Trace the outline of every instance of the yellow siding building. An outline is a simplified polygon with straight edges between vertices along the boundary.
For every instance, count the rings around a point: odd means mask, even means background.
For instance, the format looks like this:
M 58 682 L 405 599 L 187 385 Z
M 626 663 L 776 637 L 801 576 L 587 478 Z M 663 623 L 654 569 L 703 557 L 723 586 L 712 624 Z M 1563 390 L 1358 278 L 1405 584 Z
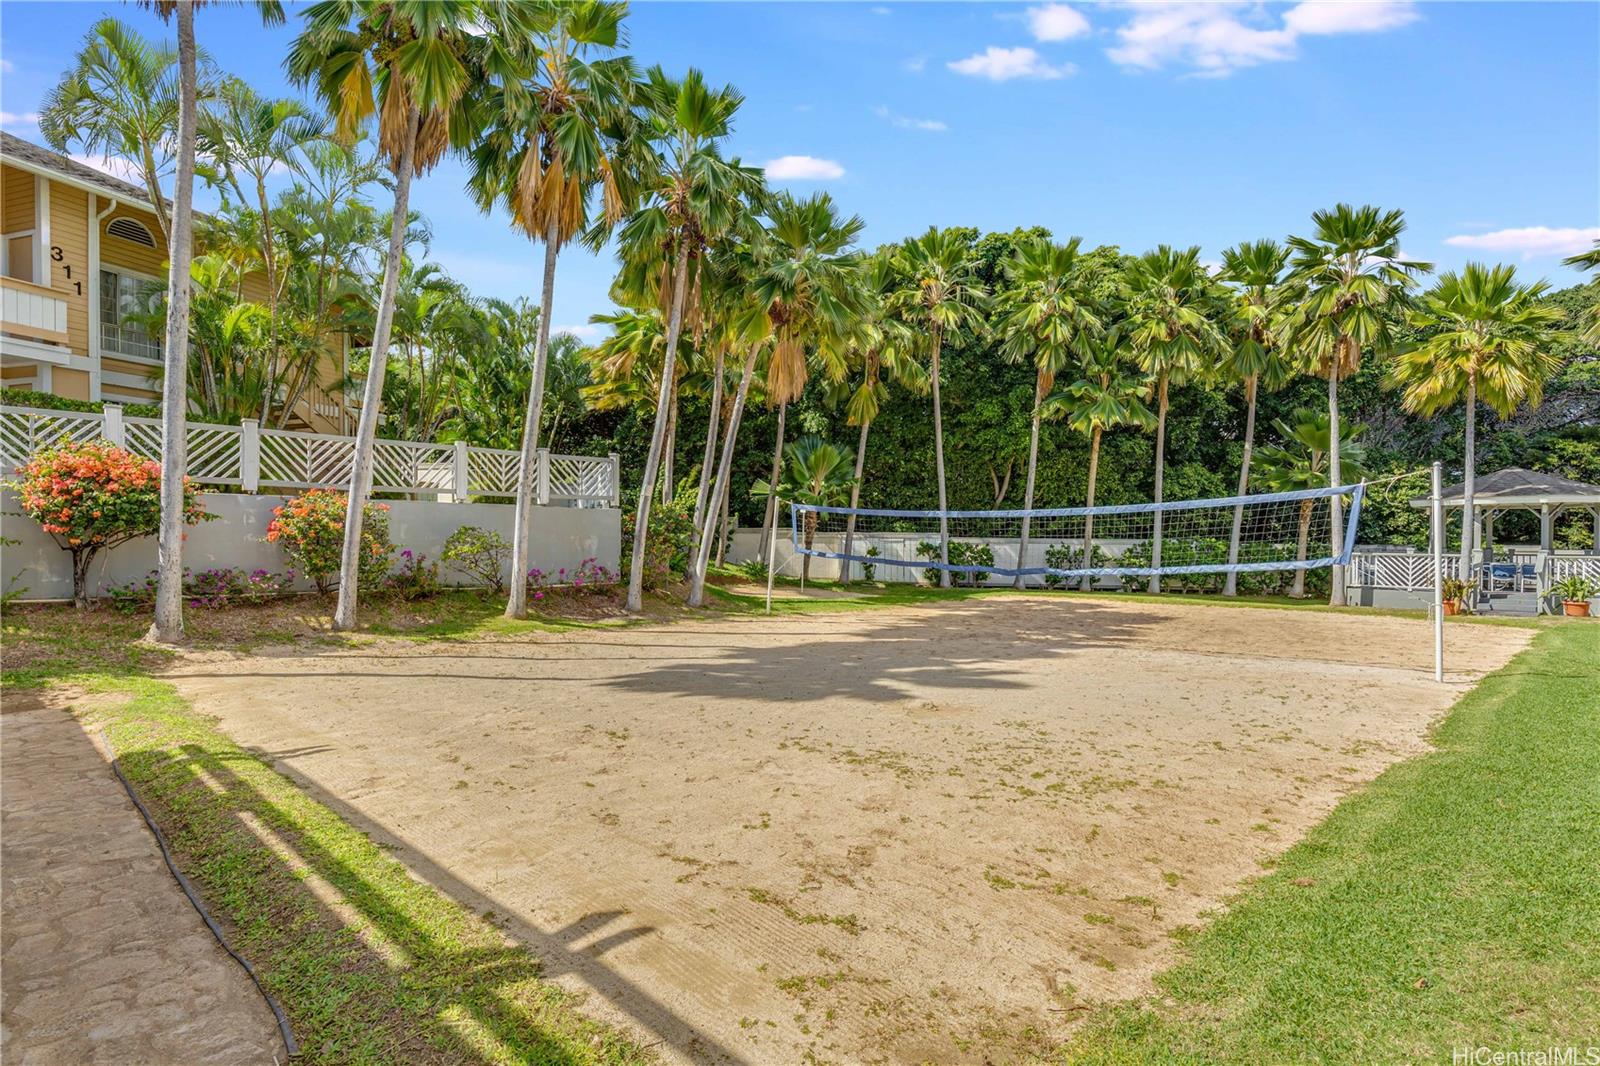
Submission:
M 70 399 L 130 403 L 160 402 L 156 372 L 162 363 L 162 343 L 125 315 L 131 298 L 151 284 L 165 284 L 167 253 L 161 229 L 142 188 L 7 133 L 0 135 L 0 373 L 0 386 L 49 392 Z M 355 413 L 336 388 L 347 366 L 348 338 L 342 336 L 289 416 L 286 428 L 345 435 L 353 429 Z M 258 275 L 246 279 L 246 296 L 266 303 L 265 280 Z

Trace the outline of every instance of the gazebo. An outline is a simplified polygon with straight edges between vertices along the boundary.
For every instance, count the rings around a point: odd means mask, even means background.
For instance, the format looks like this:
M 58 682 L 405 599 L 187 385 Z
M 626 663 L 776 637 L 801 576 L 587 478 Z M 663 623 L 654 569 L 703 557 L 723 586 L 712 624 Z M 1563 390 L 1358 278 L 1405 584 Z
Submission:
M 1555 474 L 1538 472 L 1512 466 L 1480 477 L 1475 480 L 1473 508 L 1478 534 L 1474 544 L 1493 552 L 1493 522 L 1496 514 L 1511 511 L 1528 511 L 1538 515 L 1540 524 L 1540 553 L 1553 552 L 1554 520 L 1563 513 L 1578 511 L 1589 513 L 1594 524 L 1596 545 L 1600 547 L 1600 485 L 1581 482 Z M 1464 484 L 1456 484 L 1443 489 L 1441 495 L 1445 509 L 1461 509 L 1464 503 Z M 1411 506 L 1425 509 L 1431 505 L 1428 496 L 1411 500 Z

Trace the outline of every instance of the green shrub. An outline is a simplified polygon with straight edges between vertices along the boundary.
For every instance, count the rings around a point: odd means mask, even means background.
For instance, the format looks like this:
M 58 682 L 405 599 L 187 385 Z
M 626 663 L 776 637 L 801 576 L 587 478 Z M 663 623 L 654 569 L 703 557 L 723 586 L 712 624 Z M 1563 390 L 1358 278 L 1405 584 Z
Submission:
M 407 549 L 400 552 L 400 567 L 388 575 L 386 583 L 388 590 L 407 602 L 430 598 L 438 594 L 441 589 L 439 577 L 439 566 L 437 562 L 429 563 L 425 555 Z
M 657 502 L 651 508 L 649 529 L 646 537 L 642 587 L 646 589 L 658 588 L 669 582 L 674 575 L 682 575 L 686 569 L 693 531 L 692 498 L 686 502 L 679 498 L 665 504 Z M 621 578 L 625 583 L 631 579 L 632 550 L 636 512 L 631 510 L 623 515 L 621 535 Z
M 1080 568 L 1083 554 L 1081 546 L 1066 544 L 1053 544 L 1045 550 L 1045 566 L 1052 569 L 1070 570 Z M 1044 577 L 1045 586 L 1052 589 L 1063 588 L 1071 584 L 1077 585 L 1081 579 L 1046 573 Z M 1110 558 L 1097 543 L 1091 549 L 1089 568 L 1101 568 L 1111 565 Z
M 101 401 L 89 401 L 72 399 L 51 393 L 7 387 L 0 394 L 0 402 L 9 405 L 44 409 L 94 413 L 103 413 L 105 403 Z M 161 413 L 159 404 L 126 403 L 121 405 L 125 414 L 137 417 L 159 418 Z
M 506 563 L 512 553 L 512 544 L 498 532 L 473 526 L 462 526 L 445 541 L 441 553 L 441 560 L 470 577 L 476 584 L 486 587 L 497 595 L 505 590 L 504 572 Z
M 346 494 L 330 489 L 312 489 L 274 509 L 274 517 L 268 527 L 267 540 L 280 544 L 293 563 L 324 593 L 337 586 L 340 570 L 347 502 Z M 388 531 L 388 504 L 369 503 L 363 508 L 362 539 L 358 570 L 358 587 L 363 591 L 381 590 L 385 584 L 394 550 Z
M 994 566 L 994 552 L 988 544 L 950 540 L 948 552 L 949 563 L 953 566 Z M 974 572 L 952 572 L 952 585 L 976 587 L 986 582 L 991 574 L 982 570 Z M 930 560 L 938 560 L 941 546 L 936 542 L 920 541 L 915 548 L 918 557 Z M 928 583 L 938 585 L 940 572 L 936 567 L 922 571 Z

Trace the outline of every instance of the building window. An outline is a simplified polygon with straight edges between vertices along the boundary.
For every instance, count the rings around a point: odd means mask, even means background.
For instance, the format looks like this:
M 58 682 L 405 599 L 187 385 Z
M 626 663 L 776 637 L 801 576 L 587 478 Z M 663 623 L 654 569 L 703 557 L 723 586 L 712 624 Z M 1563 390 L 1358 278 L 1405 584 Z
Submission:
M 106 352 L 160 361 L 162 354 L 161 342 L 146 329 L 146 320 L 153 306 L 152 293 L 159 291 L 159 285 L 144 278 L 102 269 L 100 306 L 101 348 Z

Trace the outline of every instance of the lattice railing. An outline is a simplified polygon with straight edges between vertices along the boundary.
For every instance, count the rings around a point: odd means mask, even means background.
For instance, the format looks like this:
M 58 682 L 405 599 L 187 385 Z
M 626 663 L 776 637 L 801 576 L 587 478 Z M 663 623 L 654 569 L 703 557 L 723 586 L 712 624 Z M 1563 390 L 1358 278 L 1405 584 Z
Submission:
M 1414 591 L 1430 590 L 1433 586 L 1433 557 L 1425 552 L 1356 552 L 1352 554 L 1350 583 L 1357 586 Z M 1446 555 L 1442 560 L 1444 578 L 1454 578 L 1459 571 L 1459 559 L 1453 555 Z
M 268 489 L 347 488 L 354 455 L 354 438 L 268 429 L 248 420 L 239 427 L 188 422 L 186 429 L 187 469 L 192 480 L 207 484 L 240 486 L 249 491 Z M 373 490 L 383 492 L 507 499 L 515 495 L 521 459 L 517 451 L 471 447 L 463 443 L 441 444 L 379 439 L 374 446 Z M 143 457 L 160 458 L 163 433 L 159 419 L 126 417 L 119 406 L 107 404 L 105 414 L 0 406 L 0 461 L 7 474 L 37 451 L 65 443 L 103 438 Z M 541 449 L 535 481 L 536 502 L 592 506 L 618 505 L 617 457 L 553 456 Z

